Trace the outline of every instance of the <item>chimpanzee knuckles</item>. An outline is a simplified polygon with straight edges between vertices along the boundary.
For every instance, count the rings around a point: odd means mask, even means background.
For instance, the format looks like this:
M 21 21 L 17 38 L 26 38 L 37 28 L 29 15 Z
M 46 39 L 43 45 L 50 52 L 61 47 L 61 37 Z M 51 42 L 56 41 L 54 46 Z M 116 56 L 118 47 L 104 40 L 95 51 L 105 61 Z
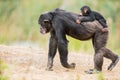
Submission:
M 75 63 L 71 63 L 70 65 L 72 66 L 70 68 L 74 69 L 76 65 Z

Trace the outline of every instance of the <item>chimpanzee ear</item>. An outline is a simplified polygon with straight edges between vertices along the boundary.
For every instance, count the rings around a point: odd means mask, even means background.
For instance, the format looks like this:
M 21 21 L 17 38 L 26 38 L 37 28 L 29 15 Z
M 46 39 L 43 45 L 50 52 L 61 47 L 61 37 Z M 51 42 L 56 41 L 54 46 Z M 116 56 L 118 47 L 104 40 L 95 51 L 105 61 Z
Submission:
M 55 16 L 55 12 L 53 11 L 49 12 L 50 15 L 52 15 L 52 17 Z

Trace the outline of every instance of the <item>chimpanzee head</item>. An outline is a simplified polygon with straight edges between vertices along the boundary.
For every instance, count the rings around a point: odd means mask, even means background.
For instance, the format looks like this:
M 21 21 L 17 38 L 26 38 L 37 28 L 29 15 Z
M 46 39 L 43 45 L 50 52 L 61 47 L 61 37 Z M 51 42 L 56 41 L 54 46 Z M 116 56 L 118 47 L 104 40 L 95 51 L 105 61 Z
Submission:
M 81 9 L 82 15 L 85 16 L 89 14 L 90 12 L 91 14 L 91 10 L 89 6 L 83 6 Z
M 43 34 L 50 32 L 50 31 L 52 27 L 52 23 L 51 22 L 53 17 L 52 12 L 48 12 L 48 13 L 41 14 L 39 18 L 38 23 L 42 26 L 40 28 L 40 32 Z

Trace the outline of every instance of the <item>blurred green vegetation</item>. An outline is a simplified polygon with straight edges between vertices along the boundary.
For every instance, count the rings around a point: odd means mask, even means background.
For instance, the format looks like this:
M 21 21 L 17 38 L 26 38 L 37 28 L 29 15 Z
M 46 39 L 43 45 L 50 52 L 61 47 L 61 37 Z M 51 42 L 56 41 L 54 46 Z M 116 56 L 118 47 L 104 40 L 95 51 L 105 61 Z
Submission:
M 107 47 L 113 50 L 118 53 L 120 53 L 120 48 L 119 50 L 120 45 L 120 41 L 119 43 L 120 37 L 120 30 L 119 32 L 120 26 L 120 17 L 119 19 L 120 13 L 120 1 L 118 0 L 0 0 L 0 44 L 10 44 L 16 42 L 29 42 L 29 41 L 39 45 L 40 47 L 45 48 L 49 46 L 47 46 L 48 44 L 49 34 L 45 35 L 41 35 L 39 32 L 39 28 L 38 21 L 39 15 L 44 12 L 53 10 L 54 9 L 59 7 L 64 9 L 68 11 L 79 13 L 79 9 L 84 5 L 88 5 L 89 6 L 94 10 L 100 12 L 107 20 L 110 30 L 110 34 L 108 43 Z M 68 37 L 69 43 L 69 49 L 75 51 L 85 51 L 91 53 L 93 53 L 93 49 L 91 41 L 84 41 L 84 42 L 76 40 L 72 38 Z
M 0 80 L 8 80 L 8 76 L 7 78 L 4 74 L 3 76 L 4 71 L 5 69 L 6 71 L 7 67 L 5 63 L 2 63 L 4 62 L 0 60 Z
M 104 75 L 101 71 L 98 75 L 97 80 L 105 80 Z

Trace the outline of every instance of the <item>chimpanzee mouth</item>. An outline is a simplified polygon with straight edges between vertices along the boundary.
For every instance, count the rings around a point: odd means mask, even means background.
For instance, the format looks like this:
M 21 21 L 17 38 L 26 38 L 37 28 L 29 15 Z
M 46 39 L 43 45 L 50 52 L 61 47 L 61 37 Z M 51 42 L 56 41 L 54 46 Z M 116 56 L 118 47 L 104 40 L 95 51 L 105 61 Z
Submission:
M 40 33 L 43 34 L 47 33 L 47 32 L 46 28 L 41 27 L 40 29 Z

